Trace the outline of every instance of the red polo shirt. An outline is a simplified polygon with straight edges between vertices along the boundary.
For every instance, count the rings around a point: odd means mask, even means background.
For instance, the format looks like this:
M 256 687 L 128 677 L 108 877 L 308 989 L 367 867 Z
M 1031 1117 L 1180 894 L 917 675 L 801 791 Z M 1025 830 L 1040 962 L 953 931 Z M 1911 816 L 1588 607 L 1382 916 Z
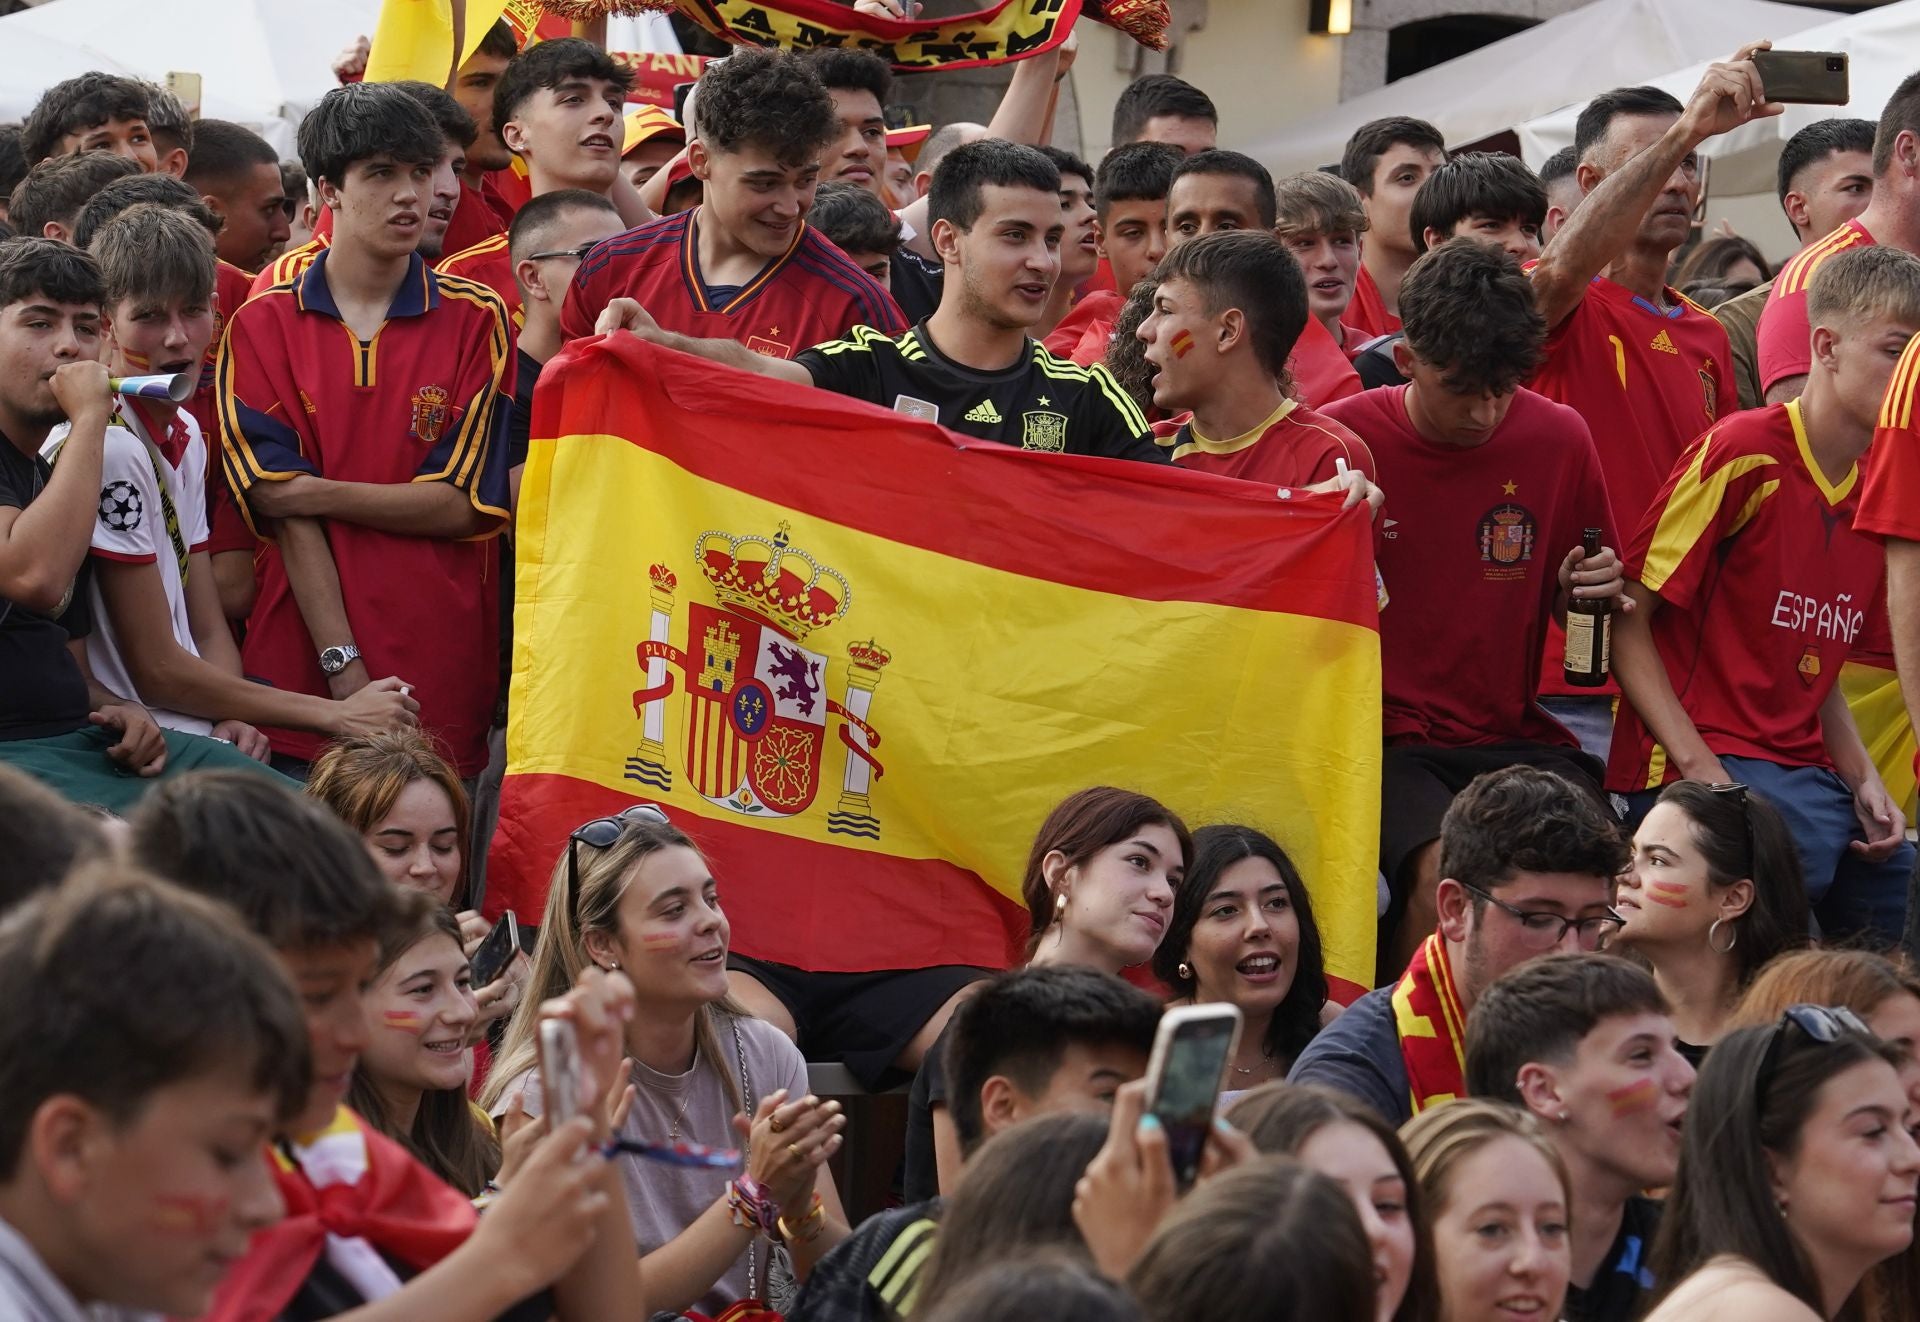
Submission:
M 272 522 L 256 516 L 248 496 L 259 484 L 305 473 L 358 483 L 452 482 L 504 528 L 508 501 L 506 432 L 512 399 L 514 348 L 506 311 L 492 291 L 470 281 L 434 274 L 416 254 L 378 333 L 364 342 L 343 324 L 326 280 L 326 250 L 298 277 L 250 300 L 232 319 L 219 361 L 223 455 L 227 476 L 255 530 L 271 538 Z M 486 738 L 497 694 L 498 598 L 496 547 L 485 538 L 467 541 L 390 534 L 339 520 L 325 524 L 353 637 L 372 676 L 398 675 L 414 686 L 422 726 L 442 740 L 462 777 L 477 775 L 487 761 Z M 285 690 L 329 695 L 277 546 L 268 545 L 259 561 L 260 590 L 242 656 L 248 673 Z M 311 733 L 269 729 L 276 752 L 311 760 L 325 740 Z

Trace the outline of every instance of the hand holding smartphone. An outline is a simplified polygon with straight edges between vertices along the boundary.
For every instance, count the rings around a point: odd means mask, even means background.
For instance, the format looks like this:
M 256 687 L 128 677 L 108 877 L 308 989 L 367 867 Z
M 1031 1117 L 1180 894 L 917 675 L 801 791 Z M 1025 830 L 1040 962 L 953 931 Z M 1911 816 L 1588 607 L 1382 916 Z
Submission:
M 1224 1003 L 1210 1003 L 1171 1009 L 1161 1019 L 1147 1073 L 1148 1090 L 1147 1109 L 1159 1121 L 1166 1134 L 1177 1187 L 1184 1193 L 1197 1177 L 1208 1137 L 1213 1131 L 1216 1108 L 1224 1077 L 1235 1052 L 1243 1018 L 1237 1007 Z
M 474 953 L 470 961 L 471 987 L 476 992 L 492 983 L 505 971 L 520 948 L 517 919 L 513 911 L 507 910 L 490 930 Z
M 1753 62 L 1760 77 L 1766 99 L 1771 102 L 1795 104 L 1846 105 L 1850 98 L 1849 56 L 1843 52 L 1761 50 L 1754 53 Z

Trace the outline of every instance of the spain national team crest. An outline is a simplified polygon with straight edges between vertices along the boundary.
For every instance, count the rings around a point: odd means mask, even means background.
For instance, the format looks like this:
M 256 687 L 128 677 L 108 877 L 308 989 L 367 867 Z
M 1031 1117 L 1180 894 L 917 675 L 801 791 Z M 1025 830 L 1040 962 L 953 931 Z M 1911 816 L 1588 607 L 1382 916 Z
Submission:
M 715 603 L 689 602 L 684 646 L 674 646 L 678 575 L 665 564 L 650 567 L 651 636 L 636 649 L 647 685 L 632 697 L 642 728 L 641 744 L 626 766 L 626 777 L 663 794 L 674 787 L 667 751 L 667 709 L 678 669 L 686 689 L 682 766 L 688 787 L 710 802 L 741 815 L 780 818 L 802 815 L 815 805 L 824 778 L 840 770 L 840 795 L 825 819 L 829 832 L 879 839 L 879 821 L 872 811 L 871 785 L 883 772 L 874 752 L 880 738 L 866 720 L 882 670 L 893 658 L 871 640 L 847 645 L 844 702 L 830 696 L 829 656 L 806 645 L 810 636 L 842 620 L 852 604 L 852 589 L 843 575 L 791 544 L 785 522 L 771 538 L 708 531 L 695 547 L 697 565 L 712 589 Z
M 438 443 L 445 431 L 450 417 L 449 394 L 445 388 L 438 386 L 425 386 L 413 393 L 409 434 L 429 448 Z
M 1065 450 L 1068 419 L 1065 414 L 1043 410 L 1024 412 L 1022 416 L 1023 426 L 1021 444 L 1023 449 L 1053 452 L 1060 452 Z
M 1478 546 L 1482 562 L 1498 567 L 1488 571 L 1490 577 L 1513 577 L 1522 572 L 1517 567 L 1531 561 L 1536 534 L 1536 524 L 1528 510 L 1518 504 L 1506 503 L 1489 510 L 1480 520 L 1478 528 Z

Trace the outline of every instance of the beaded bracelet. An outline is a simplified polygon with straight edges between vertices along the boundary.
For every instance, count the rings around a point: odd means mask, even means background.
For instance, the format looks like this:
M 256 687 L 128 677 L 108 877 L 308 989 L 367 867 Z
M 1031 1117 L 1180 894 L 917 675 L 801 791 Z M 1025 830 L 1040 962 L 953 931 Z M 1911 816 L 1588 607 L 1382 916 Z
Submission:
M 805 1214 L 790 1224 L 784 1215 L 776 1217 L 776 1240 L 780 1242 L 791 1242 L 797 1239 L 803 1242 L 810 1242 L 819 1236 L 825 1226 L 825 1212 L 821 1195 L 816 1191 Z

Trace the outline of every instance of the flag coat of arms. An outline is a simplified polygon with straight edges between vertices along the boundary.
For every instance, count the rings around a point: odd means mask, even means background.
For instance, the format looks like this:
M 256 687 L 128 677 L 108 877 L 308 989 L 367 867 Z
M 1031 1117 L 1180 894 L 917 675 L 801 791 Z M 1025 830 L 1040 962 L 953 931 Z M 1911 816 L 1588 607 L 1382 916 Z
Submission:
M 574 343 L 541 374 L 518 516 L 515 637 L 506 782 L 484 908 L 537 921 L 572 828 L 640 800 L 660 804 L 707 855 L 741 953 L 822 972 L 862 972 L 952 963 L 1000 966 L 1016 958 L 1030 926 L 1018 889 L 1032 836 L 1055 803 L 1088 785 L 1117 784 L 1155 797 L 1189 822 L 1251 824 L 1276 837 L 1301 869 L 1322 928 L 1330 975 L 1345 1000 L 1370 984 L 1374 955 L 1380 738 L 1380 667 L 1371 538 L 1365 510 L 1208 474 L 994 445 L 836 395 L 725 369 L 621 334 Z

